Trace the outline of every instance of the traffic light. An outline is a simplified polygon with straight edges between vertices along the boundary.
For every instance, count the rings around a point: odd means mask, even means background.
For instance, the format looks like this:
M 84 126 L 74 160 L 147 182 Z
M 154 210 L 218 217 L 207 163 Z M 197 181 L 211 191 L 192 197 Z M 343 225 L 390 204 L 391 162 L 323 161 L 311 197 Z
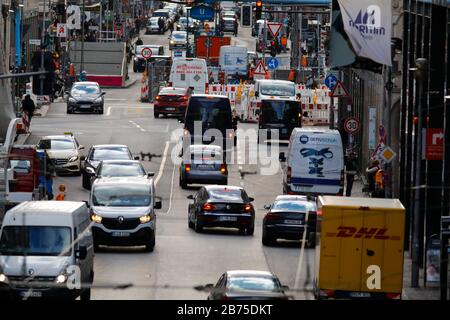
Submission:
M 244 26 L 251 26 L 252 24 L 252 9 L 251 5 L 243 5 L 241 8 L 242 12 L 241 13 L 241 25 Z
M 272 57 L 276 57 L 277 51 L 276 43 L 275 41 L 271 41 L 270 54 Z
M 262 16 L 262 5 L 263 5 L 261 0 L 257 0 L 259 1 L 256 1 L 255 20 L 260 20 Z
M 53 58 L 51 52 L 45 50 L 44 55 L 44 68 L 48 73 L 44 75 L 43 80 L 40 75 L 33 75 L 33 83 L 32 90 L 33 94 L 37 95 L 41 95 L 40 85 L 42 80 L 43 84 L 43 90 L 42 95 L 51 95 L 53 90 L 52 88 L 55 68 L 55 66 L 53 62 Z M 42 52 L 39 51 L 34 52 L 32 61 L 33 71 L 39 71 L 41 66 L 41 56 Z

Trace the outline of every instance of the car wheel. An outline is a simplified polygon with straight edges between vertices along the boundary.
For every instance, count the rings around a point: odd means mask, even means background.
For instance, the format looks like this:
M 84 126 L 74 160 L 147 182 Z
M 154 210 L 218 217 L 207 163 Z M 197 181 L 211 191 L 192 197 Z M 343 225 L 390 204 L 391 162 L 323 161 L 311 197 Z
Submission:
M 82 184 L 83 188 L 88 189 L 88 191 L 91 187 L 90 179 L 89 175 L 83 173 L 82 176 Z
M 85 290 L 81 293 L 80 298 L 80 300 L 85 301 L 89 301 L 91 298 L 91 290 L 90 288 Z
M 100 252 L 100 248 L 99 244 L 94 241 L 94 252 Z
M 73 114 L 73 113 L 72 109 L 67 108 L 67 114 Z
M 311 233 L 307 234 L 307 240 L 306 247 L 309 248 L 314 248 L 315 246 L 315 232 L 309 232 Z
M 154 251 L 155 243 L 155 236 L 153 233 L 153 235 L 150 239 L 149 238 L 145 244 L 145 251 L 148 252 L 152 252 Z
M 263 230 L 262 240 L 262 244 L 265 246 L 271 246 L 275 244 L 276 240 L 277 239 L 275 239 L 269 235 Z
M 157 118 L 159 118 L 159 113 L 154 112 L 154 116 L 155 120 Z
M 200 233 L 203 231 L 203 226 L 201 226 L 198 220 L 199 219 L 196 219 L 194 224 L 194 228 L 195 232 Z
M 254 225 L 252 225 L 252 226 L 246 229 L 246 235 L 253 236 L 254 232 Z
M 80 176 L 82 174 L 81 170 L 79 171 L 74 173 L 74 176 Z
M 194 229 L 195 225 L 190 219 L 188 215 L 188 226 L 190 229 Z
M 134 63 L 133 66 L 133 72 L 137 73 L 135 72 L 137 72 L 137 67 Z
M 104 114 L 104 107 L 102 106 L 99 110 L 98 112 L 100 115 Z
M 239 230 L 239 234 L 241 235 L 245 235 L 246 233 L 246 228 L 244 227 L 240 227 Z
M 187 184 L 186 180 L 180 177 L 180 187 L 183 189 L 187 189 Z

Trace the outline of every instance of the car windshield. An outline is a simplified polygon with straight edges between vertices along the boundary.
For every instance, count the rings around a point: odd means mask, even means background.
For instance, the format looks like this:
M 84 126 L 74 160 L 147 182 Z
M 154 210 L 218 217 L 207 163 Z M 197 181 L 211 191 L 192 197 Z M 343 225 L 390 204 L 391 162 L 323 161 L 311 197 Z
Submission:
M 104 163 L 101 168 L 99 175 L 103 177 L 122 177 L 137 176 L 141 176 L 145 175 L 145 171 L 140 163 Z
M 244 276 L 242 277 L 232 277 L 229 279 L 228 288 L 231 291 L 267 291 L 274 292 L 281 291 L 275 279 L 271 277 L 260 277 Z
M 90 160 L 98 161 L 105 160 L 130 160 L 131 158 L 128 149 L 124 147 L 118 147 L 116 148 L 95 149 L 93 153 L 91 153 Z
M 187 89 L 179 88 L 165 88 L 161 90 L 159 94 L 171 94 L 184 95 L 186 90 Z
M 276 201 L 273 205 L 271 209 L 271 210 L 282 211 L 305 212 L 310 211 L 315 211 L 316 209 L 315 205 L 311 203 L 306 202 L 286 201 L 280 200 L 282 201 Z
M 186 38 L 186 33 L 173 33 L 172 35 L 172 39 L 173 38 L 177 40 L 182 40 Z
M 204 131 L 211 128 L 220 129 L 223 133 L 227 129 L 232 128 L 231 109 L 230 104 L 228 99 L 209 97 L 193 97 L 190 101 L 186 115 L 186 128 L 192 133 L 194 129 L 194 122 L 198 121 L 202 123 L 202 128 Z
M 282 96 L 295 96 L 295 87 L 294 83 L 290 84 L 270 83 L 263 83 L 265 84 L 261 84 L 261 94 L 265 95 Z
M 151 201 L 150 190 L 149 185 L 133 185 L 122 184 L 118 185 L 100 185 L 94 186 L 92 199 L 94 207 L 95 206 L 129 207 L 140 207 L 149 206 Z
M 71 93 L 71 95 L 74 96 L 91 95 L 100 93 L 100 88 L 96 85 L 76 85 L 72 88 Z
M 0 242 L 0 255 L 19 255 L 42 256 L 66 256 L 71 254 L 71 230 L 69 227 L 51 226 L 5 226 L 2 231 Z
M 209 196 L 209 199 L 213 201 L 231 201 L 248 202 L 248 197 L 244 190 L 240 189 L 231 189 L 224 187 L 225 188 L 215 189 L 210 189 L 207 191 Z
M 297 101 L 287 101 L 267 100 L 263 100 L 261 108 L 262 114 L 260 118 L 261 123 L 286 123 L 299 124 L 301 115 L 300 110 L 300 103 Z
M 75 145 L 73 141 L 69 139 L 42 139 L 38 144 L 37 148 L 47 150 L 45 149 L 56 150 L 71 150 L 75 149 Z

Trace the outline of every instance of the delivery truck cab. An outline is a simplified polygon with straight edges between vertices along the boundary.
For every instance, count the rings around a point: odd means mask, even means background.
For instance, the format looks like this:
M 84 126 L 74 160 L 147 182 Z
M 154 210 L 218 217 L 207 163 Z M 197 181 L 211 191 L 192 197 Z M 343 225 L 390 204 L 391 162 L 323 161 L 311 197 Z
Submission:
M 208 93 L 209 89 L 209 80 L 207 67 L 206 60 L 197 58 L 174 58 L 173 61 L 170 73 L 169 82 L 169 86 L 180 88 L 187 88 L 191 87 L 195 94 L 203 94 Z
M 402 291 L 404 254 L 403 249 L 405 210 L 401 202 L 397 199 L 360 198 L 352 197 L 319 196 L 318 200 L 317 215 L 314 284 L 314 294 L 317 299 L 400 299 Z
M 287 155 L 283 152 L 280 153 L 280 162 L 285 163 L 283 167 L 283 177 L 282 186 L 284 194 L 323 195 L 342 195 L 344 184 L 344 159 L 342 141 L 339 131 L 323 127 L 303 127 L 301 128 L 294 128 L 290 137 Z
M 0 231 L 0 297 L 18 299 L 45 298 L 71 299 L 80 296 L 82 300 L 89 300 L 94 276 L 94 270 L 93 263 L 94 259 L 93 242 L 90 226 L 91 222 L 87 206 L 84 202 L 62 201 L 26 201 L 8 211 L 5 215 Z

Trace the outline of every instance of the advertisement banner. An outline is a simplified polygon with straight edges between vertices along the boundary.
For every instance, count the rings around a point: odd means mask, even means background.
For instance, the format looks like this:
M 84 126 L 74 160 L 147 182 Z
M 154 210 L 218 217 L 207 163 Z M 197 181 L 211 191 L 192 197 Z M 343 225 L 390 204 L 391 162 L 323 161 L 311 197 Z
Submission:
M 391 56 L 391 33 L 392 19 L 391 0 L 338 0 L 343 22 L 345 32 L 348 36 L 352 46 L 357 56 L 368 58 L 378 63 L 390 66 L 392 65 Z

